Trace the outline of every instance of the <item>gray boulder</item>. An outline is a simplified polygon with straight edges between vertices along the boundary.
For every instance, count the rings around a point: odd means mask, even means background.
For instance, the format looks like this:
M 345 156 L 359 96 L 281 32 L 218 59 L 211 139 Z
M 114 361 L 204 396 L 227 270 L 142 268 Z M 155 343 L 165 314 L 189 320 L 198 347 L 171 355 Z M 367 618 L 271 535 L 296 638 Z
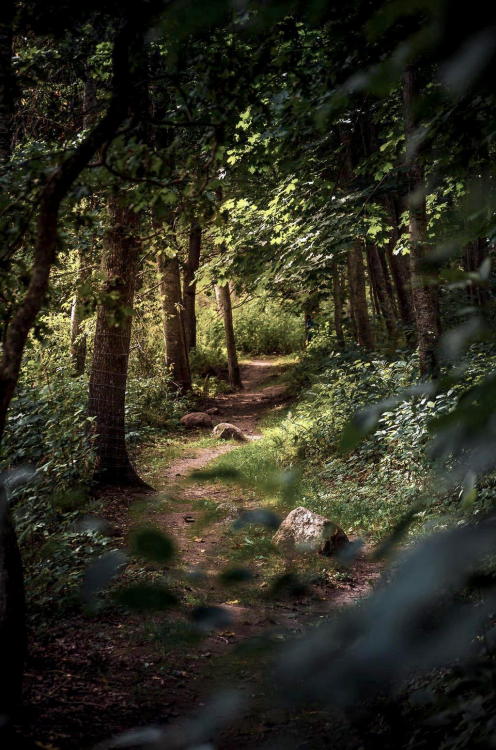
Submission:
M 186 414 L 182 417 L 180 421 L 185 427 L 190 428 L 197 428 L 204 427 L 211 428 L 213 424 L 212 419 L 208 413 L 202 412 L 194 412 Z
M 221 439 L 228 440 L 236 440 L 240 442 L 245 442 L 247 439 L 243 432 L 239 428 L 232 424 L 228 423 L 219 423 L 214 427 L 213 432 L 213 436 Z
M 300 506 L 291 511 L 281 524 L 273 538 L 273 543 L 285 553 L 314 552 L 328 556 L 332 555 L 349 542 L 345 533 L 335 523 L 324 517 Z

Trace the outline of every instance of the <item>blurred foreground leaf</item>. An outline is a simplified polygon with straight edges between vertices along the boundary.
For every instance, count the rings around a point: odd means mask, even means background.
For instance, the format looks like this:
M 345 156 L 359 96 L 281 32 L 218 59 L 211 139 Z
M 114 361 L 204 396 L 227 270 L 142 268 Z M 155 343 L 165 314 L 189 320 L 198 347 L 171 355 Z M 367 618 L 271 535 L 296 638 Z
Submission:
M 131 610 L 139 612 L 149 612 L 165 610 L 177 604 L 177 597 L 165 587 L 151 584 L 135 584 L 122 589 L 116 594 L 116 599 L 119 604 Z
M 94 602 L 97 595 L 110 584 L 112 580 L 116 577 L 127 563 L 127 558 L 124 552 L 118 550 L 114 550 L 104 554 L 88 566 L 85 572 L 81 589 L 81 596 L 84 602 L 91 606 Z
M 171 539 L 157 529 L 150 528 L 136 529 L 132 532 L 130 540 L 130 547 L 133 554 L 151 562 L 162 563 L 168 562 L 174 556 L 174 545 Z
M 271 510 L 261 508 L 243 512 L 233 524 L 232 528 L 235 530 L 239 530 L 248 525 L 259 525 L 264 526 L 275 531 L 280 526 L 281 520 L 279 516 Z

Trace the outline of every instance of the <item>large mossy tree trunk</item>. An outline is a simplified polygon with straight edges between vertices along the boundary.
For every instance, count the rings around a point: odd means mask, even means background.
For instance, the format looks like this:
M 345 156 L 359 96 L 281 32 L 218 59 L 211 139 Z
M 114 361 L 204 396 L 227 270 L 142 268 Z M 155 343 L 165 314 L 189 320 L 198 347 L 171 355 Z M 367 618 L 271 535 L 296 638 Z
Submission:
M 366 293 L 366 281 L 362 247 L 363 243 L 358 239 L 353 244 L 348 253 L 347 261 L 348 265 L 349 288 L 350 298 L 350 308 L 352 312 L 356 330 L 356 338 L 359 345 L 368 350 L 374 349 L 374 337 L 369 315 Z
M 418 76 L 412 65 L 405 70 L 403 90 L 405 127 L 407 143 L 407 161 L 410 193 L 408 202 L 412 276 L 412 296 L 415 315 L 419 357 L 420 373 L 424 377 L 436 374 L 438 369 L 437 348 L 441 332 L 438 289 L 437 285 L 426 280 L 424 267 L 428 249 L 427 219 L 424 166 L 422 158 L 415 144 L 418 126 L 417 113 L 419 94 Z
M 237 389 L 242 388 L 242 384 L 240 371 L 237 354 L 235 335 L 233 321 L 231 296 L 229 284 L 215 285 L 215 291 L 218 308 L 223 320 L 228 363 L 228 377 L 231 387 Z
M 188 350 L 196 347 L 197 341 L 196 298 L 196 286 L 195 275 L 198 270 L 200 261 L 202 230 L 200 225 L 195 221 L 193 221 L 190 229 L 187 260 L 184 266 L 183 277 L 183 311 L 186 345 Z
M 89 386 L 89 415 L 94 418 L 95 446 L 97 461 L 96 478 L 99 483 L 106 485 L 143 485 L 129 458 L 125 437 L 125 404 L 133 304 L 140 244 L 138 236 L 140 223 L 139 216 L 116 197 L 110 201 L 109 208 L 111 225 L 105 236 L 102 263 L 102 272 L 104 279 L 101 301 L 97 311 L 97 316 L 94 347 Z
M 179 261 L 177 255 L 169 257 L 164 253 L 159 253 L 157 260 L 160 279 L 160 288 L 161 292 L 166 365 L 170 368 L 174 385 L 181 392 L 189 392 L 192 386 L 183 315 Z

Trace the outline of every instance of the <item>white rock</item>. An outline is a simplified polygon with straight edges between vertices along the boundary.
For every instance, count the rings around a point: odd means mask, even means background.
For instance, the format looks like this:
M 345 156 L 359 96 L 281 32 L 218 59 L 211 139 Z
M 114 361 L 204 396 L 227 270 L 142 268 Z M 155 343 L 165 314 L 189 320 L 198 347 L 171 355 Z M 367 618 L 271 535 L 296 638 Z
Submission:
M 335 523 L 324 517 L 300 506 L 291 511 L 281 524 L 273 538 L 273 543 L 286 553 L 303 552 L 315 552 L 329 556 L 333 554 L 349 541 L 345 533 Z

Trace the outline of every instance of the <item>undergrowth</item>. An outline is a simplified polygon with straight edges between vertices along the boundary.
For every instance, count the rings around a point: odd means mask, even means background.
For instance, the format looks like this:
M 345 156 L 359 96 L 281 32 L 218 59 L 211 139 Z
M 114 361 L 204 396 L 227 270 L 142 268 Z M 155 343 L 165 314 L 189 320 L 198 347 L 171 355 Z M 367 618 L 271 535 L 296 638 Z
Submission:
M 416 534 L 424 527 L 441 526 L 472 514 L 488 511 L 495 503 L 494 480 L 488 477 L 471 495 L 468 502 L 463 486 L 449 482 L 449 466 L 438 466 L 429 454 L 432 422 L 453 409 L 462 390 L 479 381 L 493 364 L 494 358 L 474 347 L 463 380 L 437 395 L 407 396 L 395 403 L 393 399 L 417 380 L 417 362 L 412 355 L 399 351 L 392 357 L 355 351 L 329 351 L 328 342 L 316 339 L 289 373 L 289 386 L 295 396 L 293 408 L 273 412 L 264 426 L 262 439 L 241 447 L 217 459 L 214 468 L 221 476 L 237 471 L 242 481 L 256 488 L 263 502 L 278 505 L 282 514 L 299 504 L 331 518 L 349 533 L 375 540 L 380 539 L 406 515 L 415 511 L 411 531 Z M 342 431 L 356 412 L 389 399 L 392 405 L 385 408 L 374 434 L 364 438 L 352 451 L 342 450 Z

